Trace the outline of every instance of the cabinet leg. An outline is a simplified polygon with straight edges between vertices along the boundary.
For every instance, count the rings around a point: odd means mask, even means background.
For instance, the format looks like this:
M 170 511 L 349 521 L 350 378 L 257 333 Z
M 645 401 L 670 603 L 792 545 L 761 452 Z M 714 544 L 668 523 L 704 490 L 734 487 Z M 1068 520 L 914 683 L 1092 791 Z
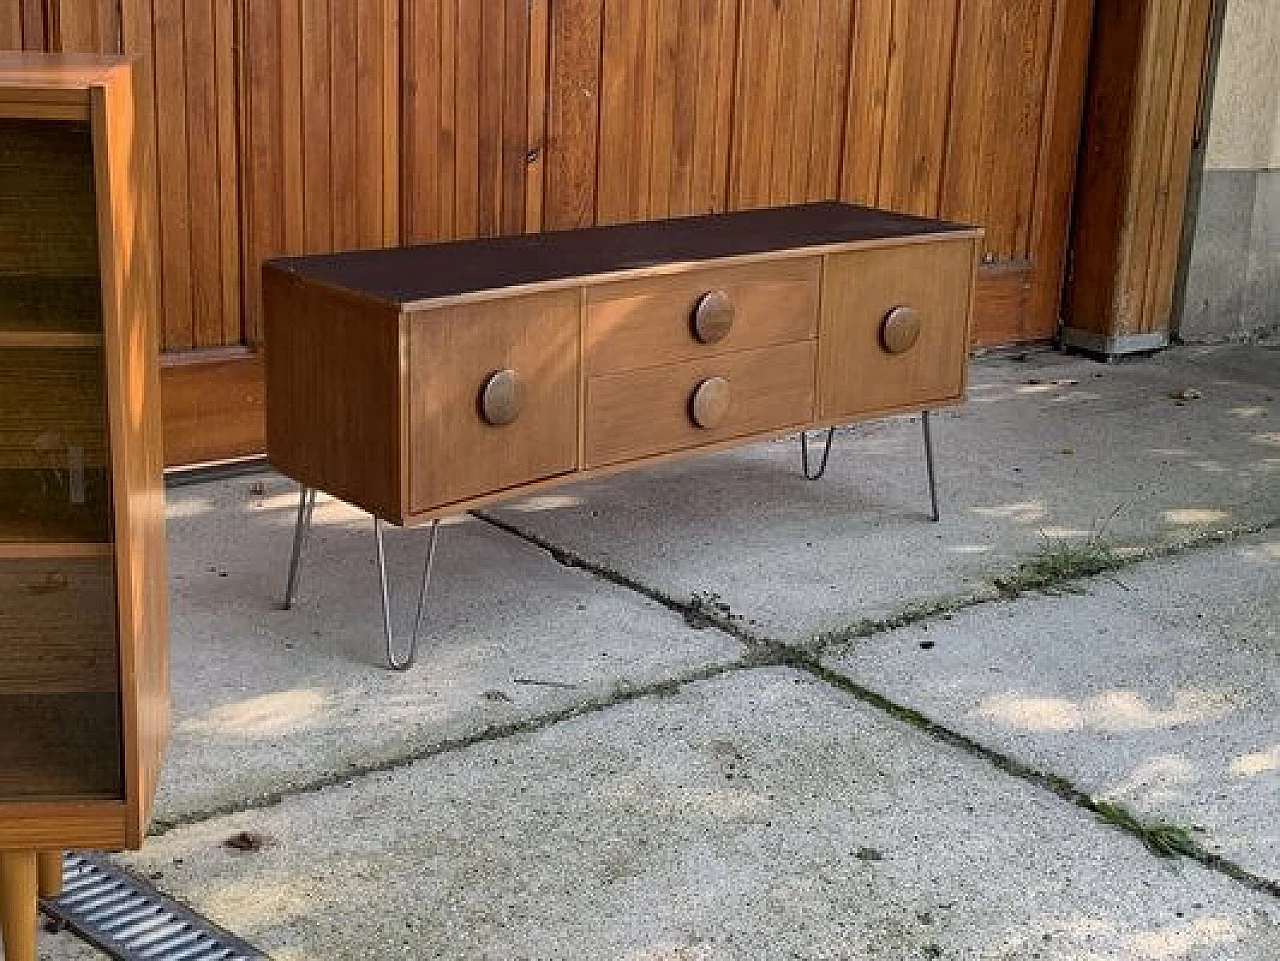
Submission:
M 63 852 L 59 851 L 52 852 L 40 852 L 37 857 L 38 871 L 38 889 L 40 898 L 56 898 L 62 893 L 63 875 Z
M 930 411 L 922 411 L 922 422 L 926 461 L 931 503 L 931 520 L 935 522 L 939 521 L 940 516 L 936 478 L 934 463 L 934 453 L 930 425 Z
M 0 851 L 0 927 L 3 933 L 4 958 L 8 961 L 36 961 L 38 874 L 36 852 Z

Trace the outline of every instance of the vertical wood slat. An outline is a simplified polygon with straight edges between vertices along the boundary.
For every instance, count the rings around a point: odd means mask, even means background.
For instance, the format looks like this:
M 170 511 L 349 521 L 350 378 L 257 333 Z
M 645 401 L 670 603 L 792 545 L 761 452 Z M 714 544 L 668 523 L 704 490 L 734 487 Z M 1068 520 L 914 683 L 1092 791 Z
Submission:
M 1066 322 L 1073 341 L 1087 334 L 1094 342 L 1123 344 L 1123 338 L 1168 332 L 1197 101 L 1198 78 L 1204 62 L 1211 0 L 1178 0 L 1168 3 L 1099 0 L 1093 74 L 1085 123 L 1081 192 L 1077 203 L 1072 241 L 1075 258 L 1067 289 Z
M 400 240 L 399 187 L 400 0 L 243 0 L 236 8 L 242 21 L 238 92 L 243 186 L 241 225 L 244 341 L 256 345 L 261 337 L 260 264 L 270 256 L 324 250 L 393 244 Z
M 402 53 L 404 77 L 403 110 L 405 156 L 402 168 L 406 241 L 418 241 L 520 233 L 539 221 L 540 208 L 531 207 L 529 193 L 541 197 L 541 183 L 532 179 L 542 166 L 546 76 L 546 0 L 405 0 Z M 534 78 L 542 85 L 537 91 L 530 86 Z
M 894 0 L 886 93 L 886 112 L 882 142 L 877 203 L 891 209 L 926 215 L 938 214 L 952 89 L 952 69 L 959 0 Z
M 550 9 L 548 124 L 546 149 L 543 224 L 545 229 L 561 229 L 590 225 L 596 221 L 596 194 L 601 82 L 601 50 L 604 0 L 555 0 Z
M 841 161 L 850 115 L 847 102 L 854 50 L 855 13 L 875 4 L 830 0 L 805 4 L 778 4 L 770 0 L 741 0 L 740 7 L 728 205 L 735 208 L 783 204 L 838 197 L 841 192 Z

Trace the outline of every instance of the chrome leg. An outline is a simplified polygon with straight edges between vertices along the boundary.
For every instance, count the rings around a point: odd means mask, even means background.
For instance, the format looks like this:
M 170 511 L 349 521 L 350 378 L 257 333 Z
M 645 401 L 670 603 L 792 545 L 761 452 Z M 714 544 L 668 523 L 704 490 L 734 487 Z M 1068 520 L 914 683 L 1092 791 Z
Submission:
M 283 606 L 285 610 L 291 609 L 295 599 L 302 552 L 311 524 L 316 498 L 316 490 L 302 486 L 300 490 L 299 501 L 289 569 Z
M 395 652 L 382 525 L 381 519 L 374 516 L 374 527 L 378 569 L 380 582 L 387 664 L 391 670 L 405 671 L 414 663 L 424 609 L 432 573 L 438 534 L 438 519 L 431 522 L 426 560 L 424 566 L 413 626 L 406 658 L 398 659 Z
M 802 470 L 807 480 L 814 481 L 818 480 L 825 474 L 833 443 L 836 427 L 828 429 L 826 442 L 820 464 L 816 472 L 811 472 L 807 438 L 809 433 L 803 430 L 800 435 L 802 462 Z
M 932 510 L 931 519 L 935 522 L 939 521 L 940 517 L 934 461 L 934 456 L 930 426 L 930 411 L 922 411 L 922 422 L 926 460 Z

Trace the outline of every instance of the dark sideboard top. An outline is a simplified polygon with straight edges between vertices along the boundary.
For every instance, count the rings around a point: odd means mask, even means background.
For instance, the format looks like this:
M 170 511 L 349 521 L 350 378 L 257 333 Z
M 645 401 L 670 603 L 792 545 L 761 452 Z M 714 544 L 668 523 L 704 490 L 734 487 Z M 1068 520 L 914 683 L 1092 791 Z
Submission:
M 719 259 L 781 250 L 974 231 L 968 226 L 833 202 L 820 203 L 484 239 L 274 259 L 265 266 L 302 279 L 396 306 L 489 290 L 657 267 L 665 264 Z

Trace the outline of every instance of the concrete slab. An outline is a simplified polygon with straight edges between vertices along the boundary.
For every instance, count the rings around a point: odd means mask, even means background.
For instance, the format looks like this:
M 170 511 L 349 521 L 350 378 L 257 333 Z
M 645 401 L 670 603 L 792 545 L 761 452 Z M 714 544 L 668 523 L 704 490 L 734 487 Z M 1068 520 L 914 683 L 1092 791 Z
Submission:
M 770 669 L 738 672 L 557 724 L 539 732 L 481 744 L 265 808 L 177 829 L 154 841 L 130 863 L 166 889 L 285 961 L 410 957 L 449 959 L 644 959 L 1082 959 L 1265 961 L 1280 951 L 1280 903 L 1192 863 L 1174 869 L 1146 853 L 1137 839 L 1100 824 L 1084 811 L 877 712 L 806 674 Z M 239 830 L 258 833 L 266 846 L 249 854 L 228 849 L 222 842 Z
M 369 517 L 345 505 L 322 498 L 305 558 L 298 607 L 280 610 L 296 500 L 295 486 L 276 474 L 180 488 L 169 495 L 175 730 L 157 806 L 161 825 L 430 749 L 432 745 L 610 696 L 618 686 L 638 686 L 734 661 L 742 647 L 718 631 L 696 631 L 658 604 L 552 560 L 548 554 L 487 524 L 466 517 L 442 528 L 423 648 L 416 668 L 401 675 L 379 667 L 384 640 Z M 422 531 L 388 532 L 393 591 L 401 636 L 408 630 L 426 542 Z
M 858 641 L 850 652 L 826 658 L 827 666 L 992 748 L 1069 780 L 1086 792 L 1115 800 L 1147 817 L 1203 829 L 1197 840 L 1257 874 L 1280 882 L 1280 543 L 1280 535 L 1153 561 L 1089 583 L 1088 594 L 1053 598 L 1038 596 L 967 610 L 949 618 Z
M 798 443 L 788 440 L 585 484 L 497 509 L 504 520 L 686 602 L 695 591 L 714 594 L 767 635 L 795 641 L 942 596 L 981 591 L 988 578 L 1040 549 L 1048 539 L 1097 537 L 1114 544 L 1146 546 L 1181 542 L 1210 531 L 1273 521 L 1280 511 L 1280 349 L 1248 348 L 1179 348 L 1146 360 L 1108 366 L 1046 352 L 976 362 L 968 406 L 934 418 L 944 520 L 930 524 L 920 427 L 916 418 L 876 422 L 839 437 L 825 479 L 811 484 L 800 475 Z M 1200 399 L 1173 398 L 1190 387 Z

